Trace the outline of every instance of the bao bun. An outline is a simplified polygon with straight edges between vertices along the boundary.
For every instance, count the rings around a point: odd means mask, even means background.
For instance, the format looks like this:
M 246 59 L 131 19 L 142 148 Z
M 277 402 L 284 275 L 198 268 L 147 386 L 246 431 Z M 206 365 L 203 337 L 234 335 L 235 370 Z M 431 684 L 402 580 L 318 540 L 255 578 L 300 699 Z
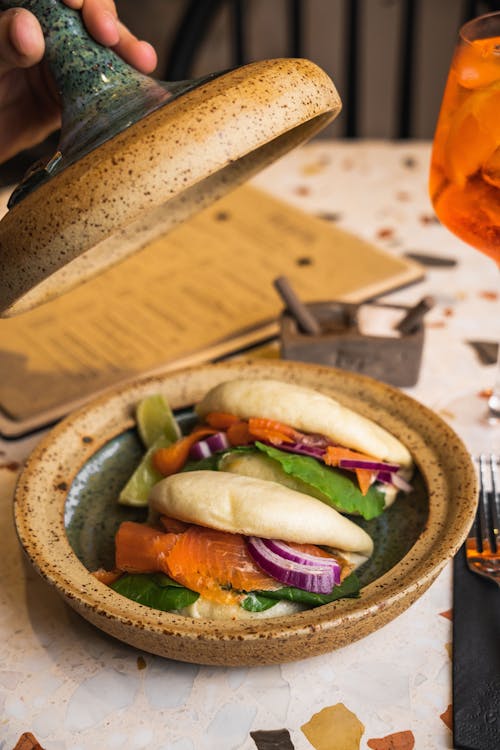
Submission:
M 157 512 L 183 521 L 219 530 L 251 536 L 279 539 L 287 542 L 308 543 L 325 546 L 341 551 L 360 553 L 368 558 L 373 550 L 373 542 L 364 530 L 329 506 L 311 497 L 283 486 L 277 483 L 225 472 L 207 471 L 193 471 L 173 475 L 162 480 L 154 486 L 150 496 L 150 506 Z
M 268 379 L 237 379 L 220 384 L 209 391 L 196 408 L 197 413 L 202 419 L 210 412 L 226 412 L 243 418 L 260 417 L 279 421 L 305 433 L 315 433 L 323 435 L 335 443 L 364 453 L 380 460 L 396 463 L 403 467 L 411 467 L 412 461 L 410 453 L 400 441 L 377 424 L 337 402 L 336 400 L 310 388 Z

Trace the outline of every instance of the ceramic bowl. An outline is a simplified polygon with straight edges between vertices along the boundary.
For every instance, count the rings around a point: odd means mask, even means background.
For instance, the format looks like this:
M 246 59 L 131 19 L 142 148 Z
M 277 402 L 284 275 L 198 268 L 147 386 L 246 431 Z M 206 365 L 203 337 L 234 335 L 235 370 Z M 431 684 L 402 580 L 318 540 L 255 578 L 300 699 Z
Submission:
M 364 376 L 319 366 L 279 361 L 240 361 L 204 366 L 142 379 L 108 393 L 62 421 L 45 437 L 30 457 L 19 481 L 15 498 L 15 521 L 20 541 L 35 568 L 79 614 L 110 635 L 147 652 L 193 663 L 242 666 L 290 661 L 324 653 L 368 635 L 404 611 L 426 590 L 462 543 L 473 520 L 477 492 L 475 472 L 466 449 L 454 432 L 434 413 L 396 389 Z M 410 450 L 417 466 L 413 493 L 402 497 L 378 519 L 366 527 L 375 540 L 375 556 L 360 573 L 363 585 L 359 599 L 347 599 L 284 617 L 235 622 L 197 620 L 155 610 L 126 599 L 94 578 L 89 571 L 113 559 L 112 539 L 117 523 L 137 516 L 138 511 L 117 506 L 116 497 L 141 451 L 134 427 L 134 407 L 145 395 L 161 391 L 181 417 L 216 383 L 243 376 L 270 377 L 319 389 L 376 421 L 397 436 Z

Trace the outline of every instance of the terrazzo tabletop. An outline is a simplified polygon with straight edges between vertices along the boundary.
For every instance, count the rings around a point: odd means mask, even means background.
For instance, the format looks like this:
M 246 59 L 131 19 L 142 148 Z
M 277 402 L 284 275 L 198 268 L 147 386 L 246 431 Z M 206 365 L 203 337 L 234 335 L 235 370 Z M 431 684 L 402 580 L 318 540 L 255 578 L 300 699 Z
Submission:
M 452 568 L 449 563 L 427 592 L 398 618 L 366 638 L 334 652 L 295 663 L 253 668 L 216 668 L 173 662 L 141 652 L 106 636 L 71 611 L 25 562 L 12 525 L 12 499 L 16 478 L 25 458 L 39 439 L 41 433 L 21 440 L 0 440 L 0 527 L 2 531 L 0 570 L 0 750 L 13 750 L 22 734 L 30 731 L 44 750 L 250 750 L 367 750 L 446 750 L 452 748 L 451 709 Z M 456 405 L 466 393 L 476 393 L 477 415 L 485 411 L 485 395 L 494 378 L 495 364 L 485 364 L 469 341 L 494 341 L 499 338 L 497 276 L 492 262 L 456 239 L 435 220 L 426 190 L 430 145 L 423 142 L 316 141 L 290 154 L 254 179 L 254 184 L 308 212 L 318 215 L 398 256 L 409 252 L 447 259 L 448 265 L 425 265 L 426 279 L 386 296 L 384 300 L 412 305 L 425 295 L 433 295 L 437 303 L 425 318 L 425 343 L 419 381 L 407 393 L 440 413 L 459 433 L 472 453 L 482 450 L 500 450 L 500 428 L 483 424 L 479 418 L 464 429 L 456 422 Z

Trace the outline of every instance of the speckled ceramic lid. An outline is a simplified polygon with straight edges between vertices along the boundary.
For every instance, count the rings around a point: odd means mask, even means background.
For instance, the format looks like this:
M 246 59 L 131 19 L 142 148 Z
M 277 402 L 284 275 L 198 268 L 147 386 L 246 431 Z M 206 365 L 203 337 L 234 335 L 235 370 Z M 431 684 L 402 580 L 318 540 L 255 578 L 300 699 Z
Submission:
M 37 166 L 12 196 L 8 213 L 0 223 L 0 314 L 7 316 L 23 312 L 62 293 L 111 266 L 215 200 L 290 149 L 311 137 L 338 114 L 341 104 L 333 83 L 323 71 L 307 60 L 279 59 L 258 62 L 195 82 L 164 84 L 137 73 L 106 49 L 92 42 L 83 30 L 79 14 L 53 0 L 1 0 L 0 7 L 26 6 L 38 14 L 46 35 L 47 57 L 63 101 L 63 127 L 58 151 L 45 164 Z M 72 53 L 60 58 L 61 38 Z M 75 57 L 81 67 L 75 71 Z

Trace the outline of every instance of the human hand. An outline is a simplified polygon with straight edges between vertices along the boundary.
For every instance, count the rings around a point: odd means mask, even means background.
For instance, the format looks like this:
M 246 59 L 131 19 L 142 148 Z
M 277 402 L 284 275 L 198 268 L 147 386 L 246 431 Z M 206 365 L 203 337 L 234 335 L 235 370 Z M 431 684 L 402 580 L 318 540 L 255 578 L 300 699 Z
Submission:
M 21 151 L 39 143 L 60 125 L 60 113 L 59 102 L 46 67 L 42 62 L 45 47 L 42 31 L 38 21 L 27 9 L 15 8 L 0 12 L 0 164 Z M 150 73 L 156 66 L 157 60 L 155 50 L 146 42 L 140 41 L 119 21 L 114 0 L 62 0 L 70 7 L 81 11 L 87 29 L 97 41 L 106 46 L 112 47 L 120 56 L 143 73 Z

